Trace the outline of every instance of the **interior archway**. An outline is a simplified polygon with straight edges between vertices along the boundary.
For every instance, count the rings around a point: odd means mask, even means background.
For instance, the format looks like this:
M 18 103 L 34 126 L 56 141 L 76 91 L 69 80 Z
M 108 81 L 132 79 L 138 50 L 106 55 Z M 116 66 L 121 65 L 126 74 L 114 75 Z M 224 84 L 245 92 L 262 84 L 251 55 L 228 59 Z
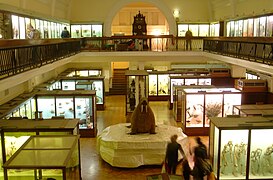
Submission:
M 132 25 L 134 20 L 134 16 L 135 16 L 139 13 L 143 14 L 145 16 L 145 20 L 147 24 L 147 35 L 165 35 L 169 34 L 169 26 L 167 21 L 165 17 L 158 8 L 154 6 L 155 5 L 148 3 L 138 2 L 136 3 L 131 3 L 120 9 L 120 10 L 115 16 L 112 22 L 111 29 L 112 36 L 113 35 L 132 35 Z
M 125 0 L 121 0 L 116 4 L 108 14 L 108 15 L 105 21 L 104 28 L 104 32 L 105 36 L 111 36 L 112 34 L 112 22 L 114 22 L 114 19 L 118 13 L 123 9 L 121 8 L 126 8 L 132 6 L 134 6 L 138 4 L 141 5 L 142 3 L 146 5 L 147 6 L 153 7 L 154 9 L 158 9 L 160 13 L 164 16 L 167 22 L 164 24 L 168 24 L 168 34 L 171 34 L 176 35 L 176 23 L 172 13 L 172 10 L 168 8 L 168 6 L 161 1 L 157 0 L 144 0 L 140 2 L 139 0 L 133 0 L 129 3 Z M 133 18 L 138 12 L 137 10 L 130 18 L 134 19 Z M 126 30 L 126 32 L 129 32 L 129 30 Z M 164 34 L 166 31 L 167 30 L 164 30 Z M 117 32 L 119 31 L 118 29 Z

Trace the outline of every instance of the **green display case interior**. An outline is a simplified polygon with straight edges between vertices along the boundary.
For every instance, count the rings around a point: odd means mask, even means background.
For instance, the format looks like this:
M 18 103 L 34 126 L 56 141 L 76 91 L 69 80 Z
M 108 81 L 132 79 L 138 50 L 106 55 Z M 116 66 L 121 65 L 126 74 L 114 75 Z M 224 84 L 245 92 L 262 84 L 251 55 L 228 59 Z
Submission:
M 13 179 L 42 179 L 53 178 L 59 180 L 67 179 L 68 180 L 81 180 L 80 167 L 80 158 L 79 149 L 78 136 L 68 135 L 63 135 L 61 136 L 32 136 L 25 141 L 25 142 L 7 162 L 5 162 L 3 166 L 4 170 L 4 180 Z
M 2 165 L 10 159 L 24 143 L 28 140 L 30 136 L 41 135 L 78 135 L 79 133 L 78 125 L 79 121 L 75 119 L 76 120 L 54 120 L 54 123 L 50 121 L 46 120 L 38 120 L 23 119 L 19 120 L 1 120 L 0 122 L 1 138 L 0 142 L 1 142 L 0 146 L 1 152 L 1 157 L 0 180 L 4 177 Z
M 228 118 L 230 117 L 220 118 L 215 117 L 211 119 L 209 146 L 209 153 L 213 163 L 213 169 L 219 179 L 273 179 L 273 173 L 272 167 L 273 163 L 273 159 L 272 155 L 273 151 L 273 142 L 272 138 L 265 138 L 268 137 L 272 137 L 273 133 L 272 118 L 258 117 L 250 117 Z

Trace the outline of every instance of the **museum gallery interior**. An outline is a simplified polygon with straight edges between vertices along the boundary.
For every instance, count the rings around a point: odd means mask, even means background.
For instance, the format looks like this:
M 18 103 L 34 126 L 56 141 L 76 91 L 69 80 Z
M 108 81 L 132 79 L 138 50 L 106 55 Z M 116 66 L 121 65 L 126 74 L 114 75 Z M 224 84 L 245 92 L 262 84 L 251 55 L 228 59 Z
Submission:
M 1 155 L 0 180 L 27 179 L 85 180 L 96 179 L 100 180 L 113 179 L 183 179 L 181 162 L 177 168 L 175 176 L 162 173 L 162 164 L 165 157 L 167 143 L 172 135 L 177 134 L 190 166 L 194 166 L 193 157 L 189 151 L 196 145 L 194 138 L 199 135 L 208 148 L 209 159 L 217 179 L 273 179 L 273 173 L 273 128 L 273 0 L 180 0 L 103 0 L 99 1 L 79 0 L 0 0 L 0 109 Z M 61 35 L 65 27 L 69 33 L 69 37 L 63 39 Z

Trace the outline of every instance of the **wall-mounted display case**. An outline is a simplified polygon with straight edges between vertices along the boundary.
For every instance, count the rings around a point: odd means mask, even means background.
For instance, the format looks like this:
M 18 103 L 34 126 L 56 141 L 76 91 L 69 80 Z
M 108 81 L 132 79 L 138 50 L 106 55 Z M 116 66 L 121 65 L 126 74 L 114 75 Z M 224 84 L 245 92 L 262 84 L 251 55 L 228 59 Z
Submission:
M 31 136 L 16 152 L 3 166 L 4 170 L 4 180 L 21 179 L 44 179 L 81 180 L 80 148 L 79 140 L 79 136 L 75 135 L 61 136 Z
M 168 100 L 170 93 L 170 88 L 169 90 L 170 84 L 169 73 L 166 71 L 153 71 L 151 72 L 147 72 L 149 73 L 148 77 L 149 87 L 149 100 Z
M 61 119 L 57 119 L 53 121 L 45 120 L 21 119 L 19 120 L 1 120 L 0 123 L 1 141 L 0 145 L 1 153 L 1 164 L 3 165 L 26 141 L 30 136 L 37 135 L 79 135 L 79 121 L 76 119 L 67 120 Z M 0 172 L 0 179 L 3 179 L 3 170 L 1 167 Z
M 97 76 L 102 76 L 102 69 L 69 69 L 64 72 L 65 73 L 67 77 L 82 77 Z
M 42 91 L 37 93 L 35 97 L 36 99 L 37 111 L 42 113 L 42 119 L 51 119 L 56 116 L 62 116 L 66 119 L 79 119 L 79 124 L 80 133 L 81 137 L 96 137 L 97 132 L 97 128 L 96 105 L 95 103 L 96 99 L 96 91 L 92 90 L 68 90 L 64 91 L 58 90 L 52 91 Z
M 267 86 L 267 82 L 266 80 L 256 79 L 238 79 L 236 83 L 235 84 L 235 88 L 236 88 L 242 91 L 243 92 L 266 92 L 268 91 Z
M 211 117 L 225 117 L 228 115 L 232 115 L 232 109 L 233 105 L 241 105 L 241 92 L 233 88 L 178 88 L 175 93 L 177 101 L 175 107 L 176 108 L 175 112 L 177 113 L 175 116 L 177 121 L 182 122 L 182 128 L 186 135 L 208 135 L 209 131 L 209 123 Z
M 273 164 L 272 154 L 273 144 L 273 139 L 267 137 L 273 137 L 273 129 L 272 117 L 268 118 L 258 116 L 256 117 L 242 117 L 234 118 L 226 117 L 222 118 L 216 117 L 211 118 L 209 142 L 209 154 L 212 161 L 213 169 L 218 179 L 273 179 L 273 174 L 272 168 Z
M 46 88 L 49 90 L 57 90 L 55 89 L 64 90 L 95 90 L 96 92 L 96 102 L 97 110 L 104 110 L 105 108 L 105 99 L 104 101 L 105 94 L 104 77 L 100 76 L 98 77 L 61 77 L 49 86 Z
M 125 101 L 126 99 L 126 116 L 128 113 L 132 113 L 142 97 L 144 97 L 148 98 L 148 75 L 147 71 L 143 70 L 126 70 L 125 73 L 127 85 L 126 96 Z

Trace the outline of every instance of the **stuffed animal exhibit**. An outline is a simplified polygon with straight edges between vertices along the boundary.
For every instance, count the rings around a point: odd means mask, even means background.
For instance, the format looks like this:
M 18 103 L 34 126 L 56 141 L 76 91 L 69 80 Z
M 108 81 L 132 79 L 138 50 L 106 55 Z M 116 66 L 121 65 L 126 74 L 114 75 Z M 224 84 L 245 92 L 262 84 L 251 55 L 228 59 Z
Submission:
M 148 103 L 148 99 L 146 98 L 141 98 L 140 102 L 134 110 L 131 117 L 131 133 L 129 134 L 148 133 L 153 134 L 157 133 L 155 131 L 156 124 L 155 126 L 155 117 L 153 112 L 151 108 Z

